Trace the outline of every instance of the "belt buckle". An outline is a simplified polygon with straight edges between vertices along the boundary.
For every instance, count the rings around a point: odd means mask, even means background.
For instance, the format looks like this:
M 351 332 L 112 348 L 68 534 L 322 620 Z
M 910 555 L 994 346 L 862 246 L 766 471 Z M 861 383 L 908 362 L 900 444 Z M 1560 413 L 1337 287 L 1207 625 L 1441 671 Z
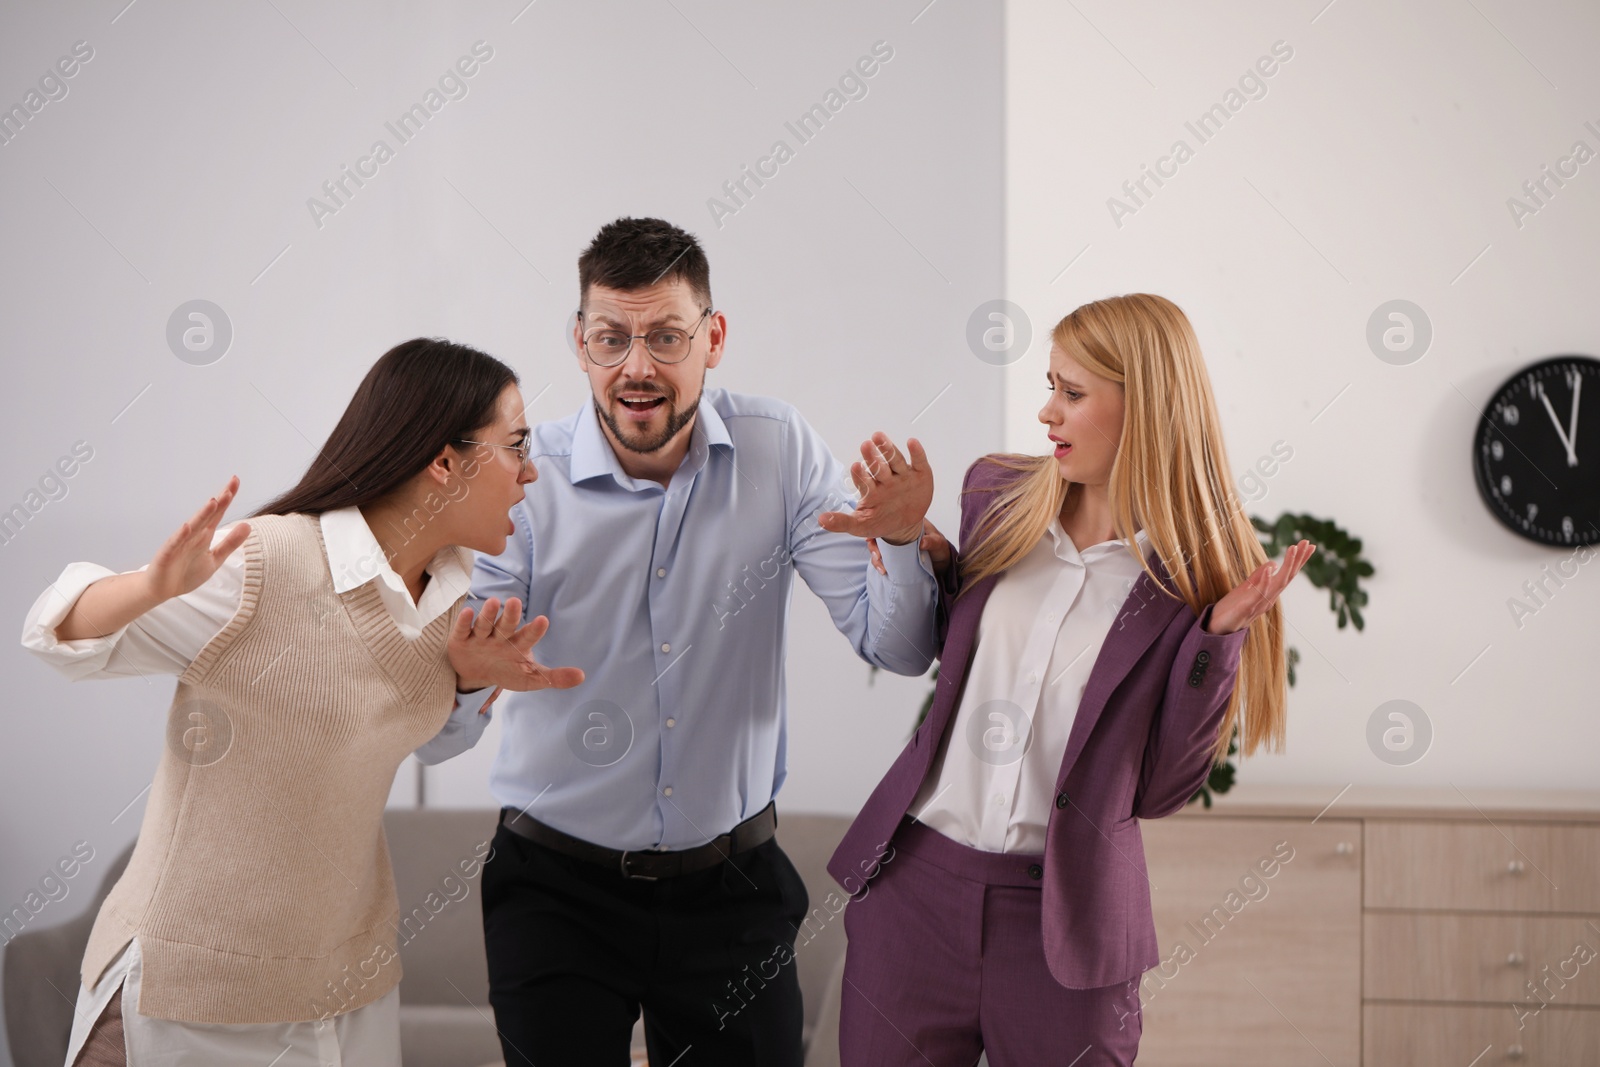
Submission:
M 628 879 L 654 881 L 659 880 L 659 876 L 654 876 L 632 873 L 628 868 L 629 850 L 623 850 L 619 858 L 619 865 L 622 876 Z M 634 855 L 639 854 L 635 851 Z

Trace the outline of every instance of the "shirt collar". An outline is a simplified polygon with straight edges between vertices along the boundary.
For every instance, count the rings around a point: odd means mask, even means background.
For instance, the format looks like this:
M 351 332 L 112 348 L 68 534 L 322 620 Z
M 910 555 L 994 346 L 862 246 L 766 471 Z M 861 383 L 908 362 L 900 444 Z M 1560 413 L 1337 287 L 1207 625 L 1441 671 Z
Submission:
M 356 588 L 377 577 L 391 588 L 410 597 L 409 589 L 390 563 L 358 506 L 350 506 L 322 512 L 319 519 L 335 591 L 340 594 Z M 432 577 L 424 595 L 437 584 L 449 589 L 451 601 L 468 591 L 473 560 L 469 550 L 457 545 L 447 545 L 440 549 L 423 569 Z
M 605 434 L 592 397 L 587 398 L 577 417 L 570 460 L 570 479 L 573 484 L 592 478 L 610 475 L 621 485 L 633 487 L 637 484 L 622 468 L 609 439 Z M 697 466 L 703 464 L 711 445 L 725 446 L 731 451 L 734 445 L 724 421 L 706 396 L 702 394 L 697 410 L 687 462 Z
M 1118 552 L 1126 551 L 1127 539 L 1117 538 L 1098 543 L 1080 551 L 1065 532 L 1058 516 L 1050 523 L 1049 530 L 1055 555 L 1060 559 L 1079 562 L 1086 558 L 1096 558 L 1114 551 Z M 1142 555 L 1148 544 L 1147 531 L 1142 528 L 1136 532 L 1134 540 Z

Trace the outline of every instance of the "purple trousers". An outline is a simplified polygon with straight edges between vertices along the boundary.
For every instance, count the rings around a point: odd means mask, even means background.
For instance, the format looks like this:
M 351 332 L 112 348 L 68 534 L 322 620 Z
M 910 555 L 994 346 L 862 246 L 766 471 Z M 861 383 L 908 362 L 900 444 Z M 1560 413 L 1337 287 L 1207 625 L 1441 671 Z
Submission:
M 971 1067 L 985 1051 L 991 1067 L 1097 1067 L 1133 1064 L 1142 1030 L 1138 978 L 1107 987 L 1075 991 L 1059 985 L 1049 973 L 1042 949 L 1040 855 L 986 852 L 968 847 L 908 818 L 902 821 L 876 878 L 844 910 L 848 943 L 841 1000 L 840 1041 L 842 1067 Z

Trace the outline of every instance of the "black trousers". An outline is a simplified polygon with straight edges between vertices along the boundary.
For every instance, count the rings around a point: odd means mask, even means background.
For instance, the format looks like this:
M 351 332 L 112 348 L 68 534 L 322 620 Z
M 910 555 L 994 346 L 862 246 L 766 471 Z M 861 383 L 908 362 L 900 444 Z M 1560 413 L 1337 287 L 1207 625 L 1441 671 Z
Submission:
M 650 1064 L 657 1066 L 801 1067 L 802 1002 L 793 959 L 794 939 L 810 907 L 805 884 L 774 838 L 707 870 L 654 881 L 626 879 L 618 872 L 538 845 L 500 826 L 482 877 L 482 900 L 491 1002 L 508 1067 L 627 1067 L 632 1026 L 642 1010 Z

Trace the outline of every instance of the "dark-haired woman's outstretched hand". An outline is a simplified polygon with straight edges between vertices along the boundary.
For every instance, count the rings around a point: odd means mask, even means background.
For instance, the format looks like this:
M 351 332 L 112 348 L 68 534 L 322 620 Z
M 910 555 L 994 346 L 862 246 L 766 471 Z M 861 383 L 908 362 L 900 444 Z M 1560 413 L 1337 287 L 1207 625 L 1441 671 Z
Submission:
M 191 592 L 208 580 L 249 535 L 251 526 L 245 522 L 238 522 L 224 539 L 213 548 L 212 541 L 220 521 L 236 495 L 239 485 L 239 477 L 233 476 L 218 495 L 213 497 L 163 543 L 145 570 L 145 579 L 151 597 L 159 602 Z
M 1286 549 L 1282 562 L 1275 567 L 1270 561 L 1262 565 L 1246 580 L 1223 597 L 1213 608 L 1208 632 L 1215 635 L 1231 633 L 1245 628 L 1255 619 L 1270 609 L 1281 592 L 1318 547 L 1303 539 Z
M 475 619 L 473 609 L 466 606 L 457 617 L 449 638 L 447 655 L 458 676 L 457 690 L 468 691 L 492 685 L 506 690 L 523 691 L 572 688 L 584 681 L 584 671 L 574 667 L 546 667 L 532 658 L 532 649 L 549 629 L 549 618 L 541 615 L 519 626 L 523 606 L 518 598 L 508 599 L 502 611 L 499 598 L 489 598 Z
M 229 480 L 223 491 L 205 504 L 161 545 L 151 562 L 139 570 L 100 578 L 87 586 L 54 629 L 57 641 L 89 639 L 112 635 L 142 615 L 174 597 L 190 592 L 206 582 L 251 533 L 249 523 L 239 522 L 214 548 L 211 544 L 219 522 L 237 492 L 239 481 L 236 475 Z

